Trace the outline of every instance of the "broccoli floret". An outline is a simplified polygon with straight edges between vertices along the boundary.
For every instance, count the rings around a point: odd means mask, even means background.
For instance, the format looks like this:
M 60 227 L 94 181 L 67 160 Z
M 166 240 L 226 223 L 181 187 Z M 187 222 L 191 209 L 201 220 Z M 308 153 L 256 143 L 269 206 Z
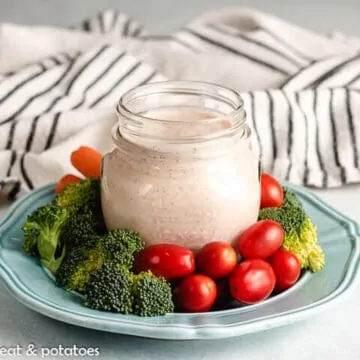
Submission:
M 97 213 L 101 211 L 100 190 L 100 180 L 97 178 L 88 178 L 76 183 L 70 184 L 64 188 L 64 190 L 56 196 L 56 202 L 61 206 L 67 209 L 73 213 L 77 213 L 80 211 L 84 211 L 88 210 L 93 213 Z
M 88 212 L 72 215 L 62 230 L 61 235 L 61 239 L 63 243 L 67 245 L 67 251 L 71 251 L 71 248 L 76 247 L 82 244 L 87 242 L 100 234 L 96 226 L 96 222 L 94 216 L 91 212 L 87 211 Z
M 139 316 L 160 316 L 174 311 L 174 304 L 172 298 L 172 294 L 170 285 L 164 278 L 155 276 L 149 271 L 135 275 L 132 293 L 134 298 L 133 313 Z
M 282 207 L 272 208 L 267 208 L 261 209 L 259 217 L 261 219 L 270 219 L 275 221 L 279 223 L 283 228 L 286 233 L 289 233 L 292 229 L 296 228 L 300 228 L 302 224 L 305 220 L 307 216 L 304 210 L 300 201 L 294 192 L 287 188 L 284 188 L 284 199 Z
M 163 278 L 157 277 L 150 272 L 144 272 L 137 275 L 133 273 L 126 267 L 113 263 L 103 265 L 103 266 L 91 274 L 89 282 L 85 288 L 84 297 L 84 303 L 86 307 L 104 311 L 118 312 L 126 314 L 132 313 L 141 316 L 161 316 L 174 311 L 174 307 L 170 285 Z
M 56 196 L 56 202 L 61 206 L 75 212 L 86 207 L 92 211 L 98 208 L 100 203 L 100 180 L 97 178 L 88 178 L 76 183 L 70 184 L 64 188 L 64 190 Z
M 69 291 L 74 290 L 82 293 L 84 290 L 86 285 L 89 281 L 92 272 L 100 268 L 103 264 L 104 260 L 98 245 L 98 238 L 94 237 L 76 247 L 72 247 L 71 250 L 66 252 L 63 260 L 56 274 L 56 279 L 57 283 Z
M 291 189 L 284 187 L 284 201 L 282 206 L 278 208 L 265 208 L 260 210 L 259 220 L 269 219 L 278 222 L 283 228 L 285 232 L 285 238 L 282 246 L 286 249 L 297 255 L 303 269 L 308 269 L 313 272 L 321 271 L 325 264 L 325 255 L 317 241 L 317 236 L 316 227 L 306 213 L 301 202 L 297 196 Z
M 92 214 L 93 227 L 97 233 L 106 233 L 106 227 L 102 212 L 101 204 L 100 181 L 98 178 L 87 178 L 80 182 L 68 185 L 61 193 L 56 196 L 55 202 L 59 205 L 65 208 L 74 216 L 78 216 L 81 214 L 85 214 L 88 216 Z
M 133 298 L 131 291 L 132 291 L 133 281 L 133 274 L 125 266 L 118 266 L 113 263 L 111 264 L 105 264 L 99 269 L 93 272 L 90 277 L 90 281 L 85 288 L 85 299 L 84 303 L 87 307 L 99 310 L 124 313 L 124 314 L 128 314 L 132 312 Z
M 124 229 L 117 229 L 109 231 L 106 235 L 102 237 L 102 243 L 104 250 L 107 254 L 106 257 L 130 268 L 133 266 L 136 254 L 143 250 L 145 246 L 145 242 L 141 237 L 139 233 L 132 230 Z
M 29 215 L 22 228 L 25 239 L 23 248 L 26 253 L 33 256 L 40 256 L 41 261 L 44 266 L 49 269 L 52 273 L 56 273 L 57 270 L 61 263 L 65 253 L 65 248 L 60 240 L 60 235 L 69 217 L 69 214 L 67 210 L 53 203 L 51 203 L 39 208 Z
M 130 269 L 133 266 L 135 254 L 144 248 L 145 243 L 136 231 L 126 230 L 113 230 L 103 236 L 94 235 L 82 239 L 82 242 L 75 246 L 70 247 L 66 254 L 64 259 L 57 273 L 57 282 L 67 290 L 75 290 L 82 293 L 90 279 L 91 272 L 100 269 L 105 264 L 112 263 L 126 267 Z
M 309 269 L 313 272 L 317 272 L 323 268 L 325 264 L 325 256 L 322 249 L 317 243 L 317 237 L 316 228 L 308 216 L 304 221 L 301 227 L 301 231 L 290 231 L 284 240 L 283 247 L 297 255 L 303 268 Z

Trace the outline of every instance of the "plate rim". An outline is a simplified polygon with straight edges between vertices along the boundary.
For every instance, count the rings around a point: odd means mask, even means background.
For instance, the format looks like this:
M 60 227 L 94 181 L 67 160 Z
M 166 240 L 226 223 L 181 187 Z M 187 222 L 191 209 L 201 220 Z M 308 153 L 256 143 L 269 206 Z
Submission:
M 31 309 L 50 318 L 70 324 L 87 328 L 127 335 L 133 335 L 142 337 L 162 339 L 191 340 L 228 338 L 251 333 L 288 324 L 306 318 L 316 311 L 324 310 L 336 302 L 339 298 L 350 290 L 357 274 L 357 270 L 360 266 L 360 227 L 357 222 L 339 211 L 308 189 L 296 185 L 283 182 L 283 186 L 289 186 L 304 197 L 316 207 L 320 208 L 332 217 L 341 221 L 342 225 L 347 224 L 349 232 L 354 236 L 354 245 L 347 264 L 346 271 L 337 288 L 322 299 L 302 307 L 286 311 L 280 314 L 276 313 L 243 322 L 226 325 L 219 324 L 199 325 L 191 324 L 187 325 L 142 323 L 117 318 L 112 320 L 105 319 L 95 315 L 89 320 L 89 314 L 71 312 L 62 305 L 60 310 L 41 299 L 36 300 L 36 293 L 32 292 L 11 269 L 0 261 L 0 278 L 11 295 L 21 303 Z M 13 203 L 0 223 L 0 241 L 5 231 L 11 226 L 12 219 L 24 213 L 23 206 L 37 195 L 50 195 L 54 190 L 54 184 L 48 184 L 28 193 Z M 176 317 L 183 316 L 183 314 L 168 314 L 167 317 Z M 200 316 L 205 314 L 186 314 L 186 316 Z

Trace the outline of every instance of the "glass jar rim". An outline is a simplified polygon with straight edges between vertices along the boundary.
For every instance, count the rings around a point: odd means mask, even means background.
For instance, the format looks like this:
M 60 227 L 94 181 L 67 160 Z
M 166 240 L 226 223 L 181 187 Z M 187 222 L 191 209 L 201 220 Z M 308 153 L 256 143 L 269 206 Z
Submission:
M 194 81 L 163 81 L 139 86 L 128 91 L 122 95 L 117 105 L 116 110 L 119 120 L 118 127 L 119 135 L 129 139 L 141 138 L 145 141 L 152 141 L 159 144 L 186 144 L 203 143 L 227 137 L 231 137 L 241 134 L 248 134 L 246 130 L 244 104 L 240 94 L 236 91 L 213 83 Z M 185 117 L 180 120 L 175 119 L 153 118 L 146 115 L 146 111 L 135 110 L 136 106 L 145 98 L 150 99 L 153 95 L 158 96 L 170 97 L 193 96 L 202 99 L 210 100 L 210 103 L 224 107 L 220 110 L 209 105 L 204 105 L 204 111 L 215 112 L 209 117 L 198 119 L 196 123 L 208 129 L 215 129 L 211 131 L 206 130 L 202 135 L 196 133 L 178 136 L 171 136 L 171 130 L 168 135 L 164 137 L 163 134 L 147 132 L 144 126 L 148 129 L 158 126 L 174 129 L 178 126 L 191 125 L 194 121 Z M 174 104 L 169 107 L 187 107 L 186 101 L 184 104 Z M 226 119 L 230 125 L 225 127 L 219 125 Z M 156 110 L 158 106 L 154 105 L 148 107 L 147 111 Z M 135 109 L 130 109 L 132 104 Z
M 121 96 L 116 106 L 116 111 L 118 115 L 126 116 L 139 121 L 143 120 L 164 123 L 186 123 L 186 120 L 170 120 L 158 119 L 142 115 L 135 113 L 129 109 L 127 103 L 133 96 L 137 95 L 141 92 L 145 93 L 148 92 L 151 94 L 157 93 L 159 94 L 176 90 L 177 93 L 186 92 L 196 92 L 200 95 L 213 95 L 216 93 L 211 94 L 210 88 L 219 92 L 218 97 L 222 99 L 228 100 L 232 97 L 234 100 L 234 109 L 229 114 L 225 114 L 227 118 L 232 118 L 238 115 L 243 110 L 244 106 L 243 100 L 239 92 L 230 88 L 210 82 L 196 81 L 170 80 L 172 81 L 161 81 L 143 85 L 130 89 Z M 200 121 L 210 123 L 215 122 L 224 117 L 224 113 L 223 115 L 214 116 Z

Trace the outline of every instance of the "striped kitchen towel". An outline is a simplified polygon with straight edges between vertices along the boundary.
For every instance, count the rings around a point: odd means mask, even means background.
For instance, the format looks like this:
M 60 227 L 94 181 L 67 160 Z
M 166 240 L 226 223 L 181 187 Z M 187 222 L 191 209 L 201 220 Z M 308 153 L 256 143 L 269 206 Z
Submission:
M 69 153 L 80 145 L 90 145 L 105 153 L 111 148 L 110 130 L 115 121 L 114 105 L 123 92 L 141 84 L 169 79 L 196 80 L 213 82 L 236 89 L 242 94 L 249 124 L 253 132 L 252 140 L 254 149 L 261 158 L 263 170 L 294 183 L 317 187 L 335 187 L 360 181 L 360 39 L 340 34 L 324 35 L 309 31 L 267 14 L 247 9 L 227 9 L 203 15 L 169 36 L 154 36 L 144 31 L 140 25 L 123 14 L 115 11 L 105 11 L 79 25 L 66 29 L 40 26 L 36 27 L 1 24 L 0 31 L 0 191 L 13 198 L 18 194 L 57 180 L 65 173 L 73 170 L 69 161 Z

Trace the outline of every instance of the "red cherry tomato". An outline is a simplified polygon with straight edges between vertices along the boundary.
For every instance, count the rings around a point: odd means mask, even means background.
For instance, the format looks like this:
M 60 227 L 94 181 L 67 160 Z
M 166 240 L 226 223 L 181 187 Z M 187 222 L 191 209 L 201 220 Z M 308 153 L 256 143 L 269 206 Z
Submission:
M 245 230 L 238 238 L 238 251 L 241 256 L 246 259 L 254 258 L 261 259 L 265 259 L 273 255 L 281 246 L 284 240 L 285 233 L 281 225 L 273 220 L 260 220 Z
M 147 247 L 136 256 L 135 267 L 138 272 L 150 270 L 154 275 L 163 277 L 168 280 L 175 279 L 186 276 L 194 272 L 195 268 L 195 257 L 193 252 L 187 248 L 173 244 L 156 244 Z
M 214 279 L 218 279 L 227 276 L 232 272 L 235 267 L 237 263 L 237 255 L 235 249 L 229 244 L 225 242 L 216 241 L 207 244 L 202 247 L 199 251 L 196 256 L 196 261 L 197 271 L 210 277 Z
M 301 267 L 300 262 L 297 256 L 291 252 L 284 249 L 280 249 L 268 260 L 273 269 L 276 277 L 276 284 L 275 286 L 276 290 L 281 291 L 289 288 L 295 284 L 298 280 L 300 276 L 301 271 Z
M 175 303 L 177 308 L 183 311 L 192 312 L 204 312 L 210 310 L 214 304 L 217 296 L 217 287 L 215 282 L 209 277 L 205 275 L 199 274 L 191 274 L 180 281 L 179 285 L 177 287 L 174 291 L 174 297 Z
M 230 293 L 234 299 L 245 304 L 255 304 L 269 297 L 275 286 L 276 279 L 275 274 L 270 264 L 263 260 L 257 259 L 251 259 L 240 263 L 233 272 L 230 277 L 229 282 Z
M 280 207 L 283 202 L 283 189 L 281 185 L 275 178 L 270 175 L 266 173 L 261 173 L 261 195 L 260 208 L 273 207 Z

